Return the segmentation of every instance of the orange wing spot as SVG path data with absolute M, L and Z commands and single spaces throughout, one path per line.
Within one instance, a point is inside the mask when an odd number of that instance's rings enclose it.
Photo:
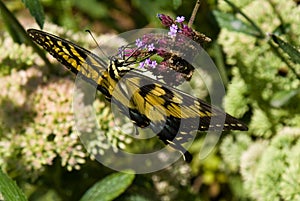
M 102 81 L 103 79 L 100 75 L 97 80 L 97 84 L 100 85 L 102 84 Z
M 155 122 L 165 122 L 166 120 L 165 108 L 164 108 L 160 105 L 156 105 L 152 107 L 151 108 L 149 112 L 150 113 L 146 115 L 149 119 Z
M 52 47 L 54 44 L 52 40 L 49 40 L 48 42 Z
M 181 110 L 181 114 L 180 118 L 191 118 L 199 115 L 198 112 L 200 111 L 196 111 L 196 112 L 190 107 L 185 106 L 181 106 L 180 109 Z
M 63 46 L 61 41 L 57 41 L 57 43 L 59 46 Z M 50 40 L 50 39 L 49 38 L 49 40 Z
M 69 50 L 64 47 L 62 48 L 63 52 L 64 52 L 69 55 L 70 55 L 70 52 L 68 51 Z
M 149 112 L 149 111 L 151 107 L 151 105 L 149 103 L 145 102 L 145 101 L 142 96 L 138 93 L 135 93 L 133 96 L 133 101 L 134 103 L 137 107 L 139 111 L 144 112 L 144 114 L 150 113 Z
M 201 117 L 203 117 L 208 116 L 206 114 L 201 111 L 198 111 L 198 115 Z
M 207 116 L 211 117 L 212 115 L 212 113 L 208 111 L 205 111 L 206 115 Z
M 165 89 L 164 91 L 161 87 L 163 86 L 156 84 L 156 87 L 152 90 L 151 91 L 152 94 L 156 96 L 161 96 L 166 94 Z
M 182 98 L 182 96 L 178 95 L 180 94 L 174 93 L 174 98 L 173 96 L 172 101 L 177 102 L 175 103 L 182 104 L 183 103 Z
M 171 104 L 167 106 L 167 108 L 170 114 L 176 117 L 181 118 L 183 113 L 180 107 L 173 103 L 171 103 Z
M 71 58 L 68 60 L 68 64 L 69 63 L 75 68 L 78 70 L 78 65 L 75 59 Z
M 164 99 L 160 98 L 159 96 L 155 97 L 150 95 L 146 95 L 146 98 L 145 96 L 146 101 L 153 105 L 161 105 L 165 102 Z
M 60 51 L 56 53 L 58 53 L 58 55 L 62 56 L 66 55 L 64 52 Z
M 75 55 L 77 59 L 78 57 L 81 61 L 85 61 L 80 55 L 74 48 L 72 48 L 74 47 L 69 45 L 71 51 L 74 55 L 74 57 Z
M 69 56 L 65 54 L 61 56 L 67 61 L 69 58 Z
M 53 47 L 53 50 L 57 53 L 61 52 L 61 49 L 57 47 Z M 62 51 L 62 53 L 63 53 L 63 52 Z

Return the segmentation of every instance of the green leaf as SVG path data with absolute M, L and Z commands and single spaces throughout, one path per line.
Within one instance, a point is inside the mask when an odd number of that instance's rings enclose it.
M 165 59 L 157 54 L 153 55 L 149 58 L 153 61 L 155 60 L 158 64 L 160 63 Z
M 281 24 L 275 28 L 272 32 L 274 34 L 279 35 L 283 35 L 289 33 L 291 30 L 291 24 L 287 23 L 285 24 Z
M 25 5 L 29 10 L 31 14 L 35 19 L 41 29 L 43 28 L 45 18 L 44 11 L 42 5 L 41 5 L 39 0 L 22 0 Z
M 300 93 L 300 90 L 298 89 L 294 89 L 296 90 L 283 91 L 277 92 L 272 99 L 270 103 L 272 106 L 277 108 L 281 107 L 285 105 L 294 97 L 298 94 Z
M 247 24 L 239 19 L 233 14 L 229 13 L 224 13 L 217 10 L 214 10 L 213 13 L 216 18 L 217 21 L 220 26 L 229 30 L 243 33 L 253 36 L 260 37 L 260 33 L 252 26 L 248 24 Z
M 131 195 L 131 196 L 126 198 L 125 201 L 151 201 L 149 199 L 144 197 L 140 195 Z
M 14 41 L 15 42 L 21 44 L 23 41 L 24 43 L 24 34 L 27 35 L 24 29 L 14 15 L 1 0 L 0 2 L 0 14 L 2 18 L 2 22 L 4 23 L 6 27 L 8 32 Z
M 105 4 L 95 0 L 91 0 L 77 1 L 75 0 L 74 3 L 75 6 L 79 9 L 84 12 L 88 15 L 96 19 L 107 17 L 109 14 L 109 10 Z
M 182 4 L 182 0 L 173 0 L 173 7 L 175 10 L 179 8 Z
M 4 200 L 11 201 L 27 201 L 27 199 L 24 194 L 14 181 L 5 174 L 3 173 L 1 169 L 0 170 L 0 187 L 1 193 L 4 199 Z
M 287 53 L 293 62 L 300 64 L 300 52 L 298 50 L 288 43 L 282 40 L 277 36 L 274 34 L 269 34 L 274 42 L 279 45 L 280 48 L 286 53 Z
M 80 201 L 110 201 L 116 198 L 124 192 L 131 184 L 135 176 L 132 172 L 126 173 L 118 172 L 120 173 L 115 173 L 110 175 L 106 177 L 102 180 L 93 185 L 83 196 Z
M 148 20 L 153 22 L 157 21 L 156 13 L 163 13 L 164 10 L 165 12 L 165 8 L 170 6 L 170 1 L 154 0 L 150 1 L 140 0 L 131 0 L 131 4 L 140 11 L 140 12 L 144 14 Z

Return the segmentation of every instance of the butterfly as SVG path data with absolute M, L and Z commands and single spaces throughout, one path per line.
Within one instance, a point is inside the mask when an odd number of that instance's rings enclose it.
M 55 58 L 75 74 L 79 74 L 88 82 L 96 86 L 99 91 L 105 96 L 108 101 L 113 100 L 120 110 L 125 115 L 137 126 L 143 128 L 151 128 L 162 142 L 181 152 L 185 161 L 190 162 L 193 156 L 182 146 L 193 137 L 190 131 L 198 131 L 217 130 L 215 131 L 238 130 L 244 131 L 248 130 L 247 125 L 216 107 L 209 104 L 204 101 L 173 87 L 167 86 L 163 83 L 152 78 L 139 73 L 135 68 L 131 67 L 132 61 L 126 59 L 111 57 L 108 63 L 92 52 L 64 39 L 46 32 L 34 29 L 28 29 L 27 32 L 31 39 L 41 46 Z

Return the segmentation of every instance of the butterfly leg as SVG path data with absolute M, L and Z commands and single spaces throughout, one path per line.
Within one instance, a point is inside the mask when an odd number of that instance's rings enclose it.
M 177 141 L 171 141 L 167 140 L 167 142 L 169 145 L 170 146 L 176 150 L 178 150 L 182 155 L 185 161 L 189 163 L 191 162 L 193 157 L 192 156 L 181 144 L 176 142 Z

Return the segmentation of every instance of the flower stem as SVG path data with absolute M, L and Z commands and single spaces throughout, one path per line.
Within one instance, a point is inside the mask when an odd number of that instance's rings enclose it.
M 201 3 L 201 0 L 197 0 L 196 4 L 193 10 L 192 14 L 188 23 L 188 27 L 191 27 L 194 21 L 199 8 Z

